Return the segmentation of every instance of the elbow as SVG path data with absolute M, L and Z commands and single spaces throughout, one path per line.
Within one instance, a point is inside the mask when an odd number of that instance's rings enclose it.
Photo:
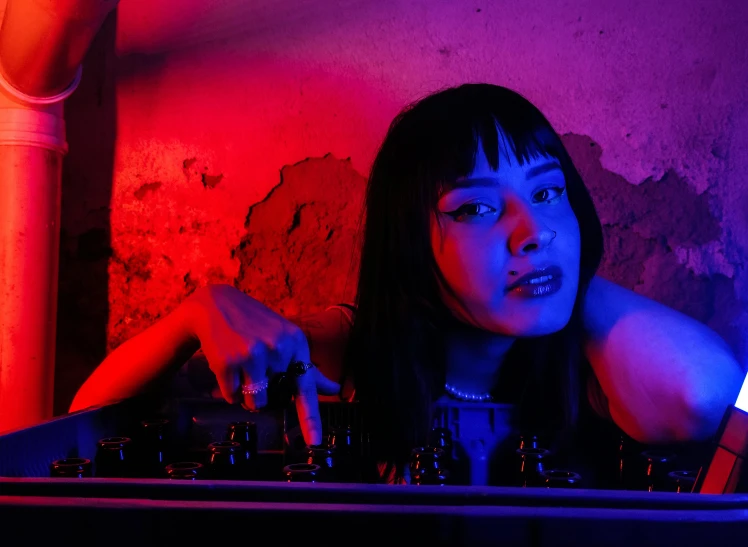
M 93 405 L 89 402 L 84 394 L 79 391 L 74 398 L 68 410 L 69 413 L 71 413 L 87 409 Z
M 696 402 L 687 406 L 680 424 L 673 424 L 672 429 L 673 433 L 671 437 L 667 442 L 685 443 L 686 442 L 702 442 L 710 440 L 716 432 L 718 428 L 726 406 L 711 404 L 703 404 Z
M 700 393 L 694 396 L 684 397 L 678 407 L 678 412 L 665 412 L 666 418 L 644 436 L 643 442 L 651 444 L 659 444 L 703 442 L 713 439 L 720 425 L 726 409 L 734 403 L 735 399 L 728 390 L 714 393 Z
M 718 430 L 726 410 L 736 402 L 737 393 L 733 394 L 731 389 L 726 389 L 710 394 L 702 393 L 690 398 L 687 403 L 687 418 L 684 422 L 685 426 L 681 434 L 684 441 L 693 441 L 700 442 L 712 439 Z
M 647 445 L 661 445 L 707 441 L 713 437 L 718 428 L 725 410 L 730 403 L 723 397 L 670 397 L 668 403 L 655 406 L 645 415 L 635 415 L 630 412 L 621 412 L 610 406 L 611 416 L 616 424 L 630 437 L 640 443 Z
M 685 413 L 687 417 L 684 421 L 688 426 L 683 433 L 687 440 L 696 441 L 703 441 L 711 439 L 717 432 L 727 408 L 735 404 L 746 374 L 734 359 L 727 359 L 723 366 L 714 368 L 715 372 L 710 381 L 695 382 L 692 384 L 694 388 L 684 398 Z M 717 374 L 718 370 L 722 374 Z
M 117 402 L 116 400 L 105 399 L 92 393 L 88 390 L 86 390 L 84 386 L 75 396 L 68 410 L 69 413 L 71 413 L 90 409 L 96 407 L 103 406 Z
M 609 403 L 610 414 L 615 422 L 624 432 L 635 440 L 644 444 L 672 444 L 710 441 L 717 432 L 727 408 L 735 403 L 744 379 L 745 373 L 735 359 L 729 355 L 726 357 L 716 356 L 712 359 L 708 373 L 701 373 L 681 382 L 679 387 L 672 384 L 656 393 L 649 393 L 644 397 L 638 397 L 636 405 L 627 400 L 627 405 Z
M 716 430 L 716 426 L 712 427 L 712 421 L 706 422 L 682 420 L 673 422 L 667 421 L 661 421 L 657 423 L 650 423 L 637 426 L 619 426 L 625 433 L 635 441 L 644 445 L 666 445 L 706 441 L 710 439 Z
M 71 404 L 68 410 L 68 413 L 72 413 L 84 410 L 89 407 L 84 404 L 82 404 L 74 400 Z
M 733 357 L 728 356 L 724 358 L 714 358 L 709 375 L 703 374 L 689 382 L 684 383 L 684 389 L 666 394 L 656 399 L 663 402 L 656 406 L 655 416 L 648 419 L 633 438 L 647 444 L 661 444 L 709 441 L 715 437 L 727 408 L 735 404 L 744 379 L 745 373 Z

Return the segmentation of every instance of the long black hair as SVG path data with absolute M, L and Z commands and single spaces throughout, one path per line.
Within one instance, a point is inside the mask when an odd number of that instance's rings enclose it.
M 520 162 L 535 154 L 558 159 L 565 176 L 569 200 L 582 233 L 579 290 L 570 323 L 557 333 L 529 340 L 517 339 L 506 359 L 523 378 L 519 415 L 525 428 L 549 427 L 556 428 L 573 427 L 578 418 L 581 387 L 581 300 L 602 259 L 603 243 L 600 222 L 590 196 L 561 141 L 543 114 L 525 98 L 508 88 L 486 84 L 468 84 L 434 93 L 406 108 L 393 121 L 373 163 L 366 192 L 356 304 L 357 309 L 345 356 L 346 369 L 352 374 L 360 404 L 371 436 L 375 455 L 383 461 L 404 464 L 411 449 L 426 442 L 433 401 L 443 394 L 445 375 L 444 342 L 446 330 L 455 325 L 455 320 L 440 298 L 440 275 L 431 246 L 431 225 L 439 196 L 446 185 L 472 172 L 479 142 L 492 169 L 498 169 L 500 129 L 511 143 Z

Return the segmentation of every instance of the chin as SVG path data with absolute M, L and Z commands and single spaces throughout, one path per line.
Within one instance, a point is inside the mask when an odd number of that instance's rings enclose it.
M 570 322 L 574 309 L 576 292 L 569 291 L 550 297 L 551 301 L 542 299 L 535 302 L 523 302 L 518 306 L 514 305 L 508 306 L 497 313 L 496 319 L 516 337 L 539 337 L 554 334 L 564 329 Z
M 528 338 L 546 336 L 557 333 L 565 328 L 569 323 L 571 316 L 571 310 L 566 314 L 560 314 L 555 310 L 552 316 L 529 318 L 525 321 L 519 320 L 516 316 L 513 318 L 503 318 L 495 322 L 496 328 L 492 329 L 496 332 L 520 338 Z
M 547 325 L 537 325 L 515 335 L 518 337 L 523 337 L 527 338 L 547 336 L 557 333 L 564 329 L 568 324 L 568 319 L 566 322 L 562 323 Z

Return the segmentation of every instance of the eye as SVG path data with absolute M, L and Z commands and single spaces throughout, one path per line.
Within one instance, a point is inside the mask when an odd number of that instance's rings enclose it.
M 451 212 L 445 212 L 444 214 L 451 216 L 456 221 L 462 221 L 478 217 L 482 218 L 486 215 L 496 213 L 497 209 L 482 203 L 468 203 Z
M 552 203 L 557 201 L 564 195 L 566 191 L 566 187 L 553 187 L 544 189 L 536 193 L 533 197 L 533 203 Z

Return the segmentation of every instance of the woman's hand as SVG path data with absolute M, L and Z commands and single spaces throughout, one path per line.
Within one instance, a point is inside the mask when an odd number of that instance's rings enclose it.
M 215 375 L 223 397 L 230 403 L 240 403 L 249 410 L 257 410 L 267 405 L 267 386 L 275 376 L 286 373 L 293 362 L 310 363 L 309 345 L 303 332 L 299 327 L 245 294 L 229 285 L 211 285 L 198 290 L 182 304 L 189 309 L 189 331 L 199 342 L 211 369 Z M 320 444 L 322 437 L 322 429 L 317 394 L 334 395 L 339 392 L 340 386 L 322 375 L 314 366 L 295 377 L 296 387 L 295 402 L 304 438 L 308 444 Z

